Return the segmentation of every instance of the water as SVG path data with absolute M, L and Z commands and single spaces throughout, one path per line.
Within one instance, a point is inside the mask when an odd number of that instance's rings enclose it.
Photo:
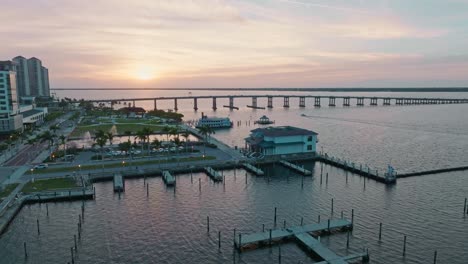
M 203 174 L 194 174 L 192 183 L 189 175 L 177 175 L 177 190 L 166 189 L 159 177 L 147 179 L 150 185 L 150 198 L 146 197 L 143 179 L 128 180 L 126 184 L 126 192 L 120 200 L 112 191 L 112 182 L 96 183 L 97 200 L 86 202 L 85 220 L 81 242 L 78 247 L 78 263 L 277 263 L 278 247 L 264 248 L 233 255 L 232 244 L 232 228 L 245 232 L 260 231 L 263 223 L 268 228 L 272 226 L 274 206 L 278 207 L 278 223 L 285 221 L 289 224 L 299 224 L 302 216 L 305 223 L 313 223 L 320 214 L 322 220 L 330 217 L 330 199 L 334 198 L 334 217 L 339 217 L 341 210 L 349 218 L 351 209 L 355 209 L 355 224 L 350 252 L 355 252 L 364 247 L 369 247 L 372 263 L 432 263 L 434 250 L 438 250 L 439 263 L 468 263 L 468 220 L 462 214 L 464 200 L 468 192 L 467 172 L 455 172 L 402 179 L 394 186 L 388 186 L 357 176 L 329 166 L 324 166 L 323 183 L 320 185 L 320 165 L 309 162 L 304 166 L 314 171 L 314 176 L 305 178 L 301 189 L 302 177 L 279 166 L 264 168 L 272 174 L 272 178 L 249 176 L 245 184 L 245 170 L 225 171 L 226 185 L 213 183 Z M 295 100 L 291 100 L 291 109 L 282 109 L 282 101 L 276 100 L 274 110 L 251 110 L 244 107 L 250 100 L 236 100 L 239 112 L 220 108 L 215 112 L 210 111 L 211 101 L 199 102 L 200 112 L 194 113 L 189 103 L 178 102 L 180 110 L 189 119 L 195 119 L 202 110 L 209 115 L 230 116 L 233 121 L 242 121 L 242 125 L 229 130 L 218 131 L 214 136 L 231 145 L 243 146 L 243 138 L 254 128 L 253 121 L 265 114 L 279 125 L 295 125 L 311 129 L 319 133 L 320 144 L 326 152 L 381 169 L 391 162 L 400 172 L 467 165 L 468 121 L 466 105 L 445 105 L 331 108 L 313 109 L 309 100 L 305 109 L 299 109 Z M 0 239 L 0 263 L 61 263 L 68 262 L 82 202 L 49 204 L 49 217 L 45 217 L 45 205 L 33 205 L 24 207 L 8 230 Z M 281 246 L 283 263 L 313 263 L 312 259 L 292 241 Z M 322 238 L 322 242 L 341 255 L 346 254 L 346 234 L 335 234 L 327 238 Z M 450 93 L 443 95 L 429 93 L 421 96 L 448 97 L 466 97 L 466 95 Z M 27 240 L 30 258 L 24 262 L 22 243 Z M 378 242 L 378 223 L 383 222 L 383 242 Z M 408 237 L 406 258 L 402 256 L 403 235 Z M 222 251 L 217 250 L 217 233 L 222 230 Z M 41 236 L 37 235 L 36 218 L 41 222 Z M 206 231 L 206 218 L 210 216 L 210 235 Z M 198 178 L 202 179 L 202 192 L 198 188 Z M 324 183 L 326 171 L 329 175 L 328 185 Z M 228 103 L 218 100 L 218 106 Z M 259 99 L 259 105 L 267 104 Z M 251 125 L 245 125 L 250 119 Z

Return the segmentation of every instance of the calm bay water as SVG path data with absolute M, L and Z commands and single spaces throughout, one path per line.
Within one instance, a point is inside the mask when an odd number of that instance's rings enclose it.
M 329 166 L 324 166 L 324 174 L 329 173 L 328 184 L 320 182 L 320 163 L 306 162 L 304 166 L 314 170 L 314 177 L 306 177 L 301 189 L 301 177 L 278 166 L 265 168 L 273 175 L 270 179 L 248 175 L 249 182 L 245 183 L 245 170 L 225 171 L 227 185 L 214 184 L 203 174 L 193 174 L 193 184 L 189 175 L 178 175 L 176 192 L 165 188 L 160 177 L 149 179 L 150 195 L 147 199 L 143 179 L 127 181 L 126 192 L 120 199 L 112 193 L 112 182 L 96 184 L 97 200 L 86 202 L 85 220 L 82 239 L 79 243 L 77 263 L 277 263 L 278 247 L 253 250 L 240 255 L 232 253 L 232 228 L 246 232 L 260 231 L 263 223 L 270 228 L 273 223 L 273 208 L 278 206 L 278 219 L 281 224 L 285 219 L 288 225 L 299 224 L 302 216 L 306 224 L 330 217 L 330 199 L 335 198 L 335 217 L 339 217 L 341 210 L 349 218 L 351 209 L 355 209 L 355 225 L 350 250 L 346 252 L 346 234 L 337 234 L 322 238 L 322 242 L 341 255 L 369 247 L 372 263 L 432 263 L 433 251 L 438 249 L 439 263 L 468 263 L 468 220 L 462 216 L 464 198 L 468 195 L 468 179 L 464 171 L 402 179 L 394 186 L 388 186 L 350 174 Z M 217 131 L 214 136 L 231 145 L 243 146 L 243 140 L 254 127 L 253 121 L 266 114 L 279 125 L 292 125 L 311 129 L 319 133 L 319 146 L 323 146 L 325 152 L 383 170 L 387 163 L 393 164 L 399 172 L 417 171 L 468 164 L 468 128 L 467 105 L 437 105 L 373 107 L 327 108 L 327 100 L 322 101 L 323 108 L 312 108 L 312 101 L 306 101 L 307 107 L 301 110 L 294 98 L 289 109 L 283 109 L 281 99 L 275 100 L 273 110 L 258 110 L 246 109 L 249 99 L 235 101 L 240 110 L 220 109 L 226 100 L 218 100 L 218 111 L 211 111 L 211 100 L 199 100 L 199 112 L 192 112 L 192 101 L 179 101 L 179 110 L 189 119 L 196 119 L 202 111 L 211 116 L 229 116 L 234 122 L 241 121 L 242 125 L 226 130 Z M 0 240 L 0 263 L 66 263 L 69 258 L 80 210 L 81 202 L 49 203 L 49 218 L 43 205 L 25 206 Z M 281 246 L 283 263 L 312 263 L 315 262 L 292 241 Z M 443 94 L 428 93 L 420 95 L 426 97 L 464 97 L 468 95 L 451 93 Z M 187 95 L 187 92 L 155 91 L 153 96 Z M 407 256 L 402 258 L 403 235 L 408 235 Z M 111 94 L 87 92 L 89 98 L 108 98 Z M 22 243 L 28 241 L 29 259 L 24 261 Z M 383 222 L 383 242 L 378 242 L 378 223 Z M 222 231 L 222 249 L 217 251 L 217 231 Z M 131 92 L 134 97 L 147 97 L 148 91 Z M 36 221 L 38 217 L 41 223 L 41 235 L 37 236 Z M 209 214 L 211 234 L 206 233 L 206 218 Z M 161 109 L 172 107 L 172 102 L 158 103 Z M 152 102 L 136 103 L 152 109 Z M 419 94 L 391 94 L 397 96 L 414 96 Z M 211 92 L 199 91 L 192 94 L 215 94 Z M 198 178 L 202 180 L 202 192 L 198 188 Z M 258 104 L 266 107 L 266 100 L 261 99 Z M 69 92 L 68 97 L 82 98 Z M 120 92 L 118 97 L 129 96 Z

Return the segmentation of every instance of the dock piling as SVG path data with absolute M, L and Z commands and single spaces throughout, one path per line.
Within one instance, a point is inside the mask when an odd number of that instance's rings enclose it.
M 262 224 L 262 232 L 265 232 L 265 224 Z
M 354 209 L 352 209 L 351 214 L 351 223 L 353 226 L 354 222 Z
M 272 230 L 270 227 L 269 232 L 269 244 L 271 247 L 272 243 Z
M 434 258 L 433 263 L 436 264 L 437 262 L 437 251 L 438 250 L 434 251 Z
M 326 184 L 328 184 L 328 171 L 326 174 Z
M 241 241 L 242 237 L 240 232 L 238 236 L 239 236 L 239 251 L 241 250 L 241 246 L 242 244 L 241 243 L 242 239 Z
M 330 219 L 328 219 L 327 224 L 327 232 L 330 233 Z
M 49 216 L 48 204 L 46 204 L 46 215 Z M 466 204 L 466 200 L 465 198 L 465 202 Z
M 464 201 L 464 205 L 463 214 L 465 214 L 463 215 L 468 214 L 467 209 L 467 198 L 466 197 Z
M 277 218 L 277 207 L 275 207 L 274 210 L 274 225 L 276 228 Z
M 221 231 L 218 231 L 218 249 L 221 249 Z
M 147 183 L 146 186 L 146 192 L 148 198 L 149 196 L 149 183 Z
M 74 243 L 75 251 L 77 251 L 77 238 L 75 234 L 74 236 Z
M 74 264 L 74 256 L 73 247 L 71 247 L 70 250 L 71 254 L 71 258 L 72 264 Z
M 322 222 L 321 221 L 321 218 L 319 214 L 318 216 L 318 223 Z
M 380 223 L 379 226 L 379 241 L 381 241 L 382 229 L 382 223 Z
M 403 248 L 403 256 L 407 255 L 406 254 L 406 241 L 407 237 L 408 236 L 404 235 Z
M 40 234 L 40 229 L 39 220 L 37 217 L 37 230 L 39 236 Z
M 303 217 L 301 217 L 301 226 L 303 226 Z
M 350 233 L 348 230 L 347 234 L 346 247 L 347 248 L 349 248 L 349 241 L 350 237 Z
M 27 246 L 25 241 L 23 245 L 24 245 L 24 253 L 26 260 L 28 257 L 27 250 Z
M 201 194 L 201 178 L 199 178 L 199 191 Z
M 235 242 L 236 234 L 236 230 L 234 227 L 233 232 L 233 241 L 234 249 L 236 244 Z
M 207 231 L 209 234 L 210 230 L 210 223 L 209 216 L 207 216 Z
M 286 220 L 284 220 L 283 225 L 283 229 L 286 229 Z
M 331 215 L 333 215 L 334 211 L 334 198 L 332 198 L 331 201 Z

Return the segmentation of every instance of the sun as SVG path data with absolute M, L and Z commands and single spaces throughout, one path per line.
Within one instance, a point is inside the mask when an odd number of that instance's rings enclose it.
M 154 70 L 149 67 L 141 67 L 139 68 L 138 68 L 134 75 L 136 79 L 144 81 L 151 80 L 157 77 L 154 71 Z

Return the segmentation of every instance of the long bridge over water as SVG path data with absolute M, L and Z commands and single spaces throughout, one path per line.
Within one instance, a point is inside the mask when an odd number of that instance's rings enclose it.
M 378 106 L 379 102 L 383 105 L 411 105 L 434 104 L 457 104 L 468 103 L 468 98 L 426 98 L 408 97 L 356 96 L 329 96 L 307 95 L 214 95 L 212 96 L 185 96 L 163 97 L 130 98 L 114 99 L 105 99 L 85 100 L 94 103 L 110 103 L 112 107 L 115 103 L 126 102 L 132 103 L 134 107 L 137 101 L 154 101 L 154 110 L 158 109 L 158 101 L 174 101 L 174 110 L 177 111 L 179 101 L 185 100 L 193 100 L 194 111 L 198 110 L 198 100 L 208 100 L 212 102 L 212 109 L 217 111 L 219 99 L 228 99 L 228 104 L 222 106 L 231 109 L 239 109 L 234 103 L 236 98 L 251 98 L 251 104 L 246 107 L 261 109 L 266 109 L 258 104 L 258 99 L 267 98 L 267 108 L 273 108 L 273 98 L 283 98 L 283 103 L 282 107 L 286 108 L 290 107 L 290 99 L 294 98 L 298 100 L 299 107 L 306 107 L 306 98 L 313 98 L 313 107 L 321 107 L 323 100 L 330 107 L 335 107 L 340 100 L 345 108 L 354 104 L 357 106 L 363 106 L 367 104 L 371 106 Z

